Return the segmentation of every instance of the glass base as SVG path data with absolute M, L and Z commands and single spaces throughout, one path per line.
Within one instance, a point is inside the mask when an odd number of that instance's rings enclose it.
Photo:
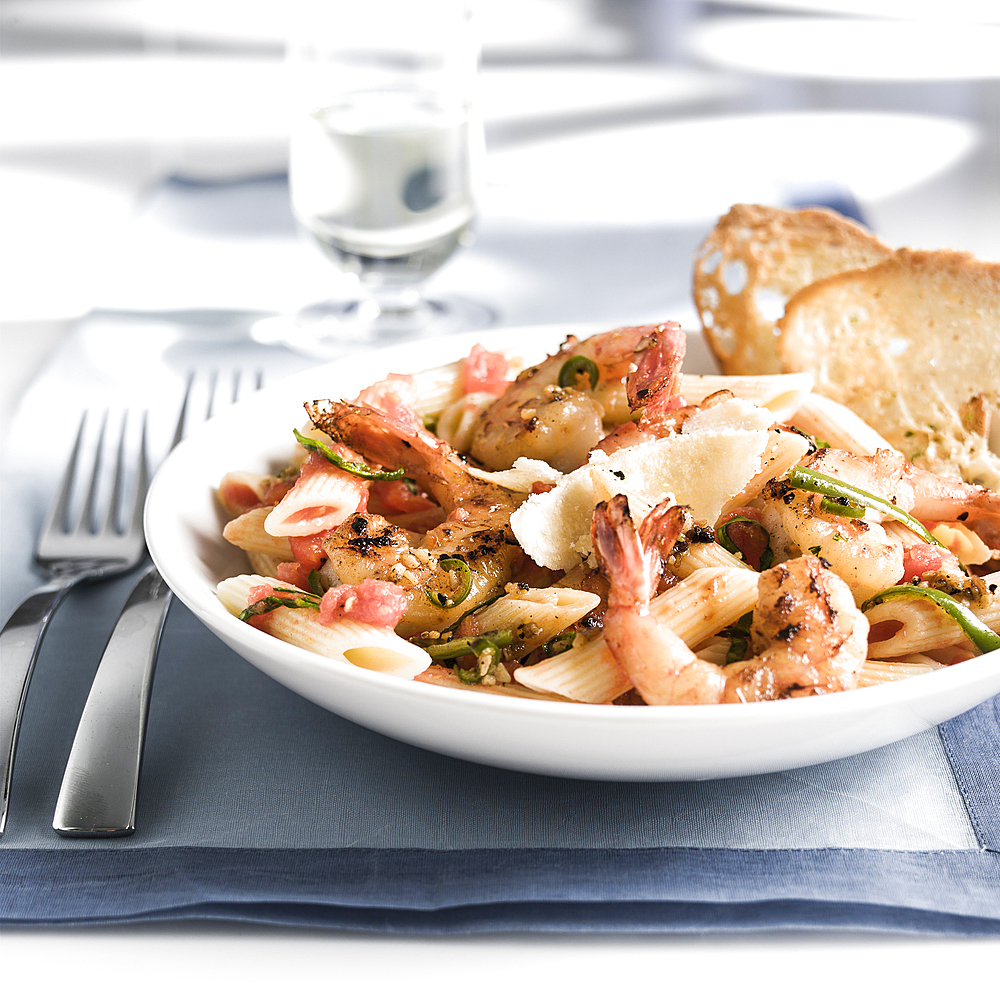
M 380 307 L 371 299 L 320 302 L 306 307 L 295 314 L 267 318 L 254 324 L 252 338 L 260 343 L 279 344 L 317 359 L 331 359 L 359 349 L 378 347 L 425 337 L 472 331 L 493 325 L 498 319 L 498 312 L 485 305 L 458 297 L 421 298 L 413 307 L 396 309 Z

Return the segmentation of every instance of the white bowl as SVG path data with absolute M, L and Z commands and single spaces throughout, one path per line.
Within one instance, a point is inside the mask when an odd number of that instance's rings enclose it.
M 291 454 L 291 429 L 302 424 L 302 400 L 329 397 L 352 398 L 360 389 L 390 372 L 410 372 L 462 357 L 475 342 L 517 351 L 530 363 L 554 349 L 567 333 L 593 333 L 591 327 L 550 326 L 504 330 L 424 341 L 363 354 L 300 373 L 251 396 L 201 427 L 171 453 L 152 484 L 146 507 L 146 532 L 152 558 L 174 593 L 225 643 L 274 679 L 318 705 L 380 733 L 451 756 L 505 768 L 552 775 L 609 780 L 679 780 L 721 778 L 805 766 L 862 752 L 907 737 L 962 713 L 1000 691 L 1000 651 L 908 680 L 826 696 L 742 705 L 627 707 L 540 702 L 447 689 L 342 665 L 269 636 L 231 616 L 216 599 L 217 582 L 247 570 L 242 554 L 222 539 L 223 518 L 213 495 L 223 474 L 232 470 L 268 471 Z M 685 371 L 711 371 L 703 345 L 693 341 Z

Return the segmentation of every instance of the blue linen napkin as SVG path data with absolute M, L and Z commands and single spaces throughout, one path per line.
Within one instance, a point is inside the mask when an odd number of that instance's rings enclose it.
M 590 782 L 519 774 L 443 757 L 369 732 L 300 698 L 244 662 L 175 601 L 165 631 L 153 697 L 135 837 L 111 841 L 63 841 L 51 831 L 52 812 L 72 736 L 106 637 L 135 576 L 80 588 L 70 596 L 50 627 L 26 707 L 6 833 L 0 843 L 0 922 L 17 925 L 114 923 L 199 917 L 370 931 L 436 933 L 508 931 L 646 931 L 832 929 L 979 935 L 1000 934 L 1000 700 L 995 699 L 936 729 L 854 758 L 777 774 L 706 782 L 656 783 Z M 5 611 L 22 589 L 42 504 L 28 487 L 26 457 L 8 452 L 3 486 Z M 68 344 L 41 382 L 68 360 L 80 372 L 79 345 Z

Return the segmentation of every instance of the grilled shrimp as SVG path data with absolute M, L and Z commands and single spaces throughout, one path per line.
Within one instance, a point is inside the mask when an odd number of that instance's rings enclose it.
M 378 410 L 328 399 L 305 404 L 311 421 L 335 441 L 346 444 L 370 462 L 392 469 L 400 467 L 439 503 L 448 516 L 419 539 L 376 514 L 360 512 L 350 516 L 322 543 L 331 568 L 344 583 L 358 583 L 369 576 L 403 585 L 410 606 L 396 630 L 404 636 L 445 628 L 471 607 L 500 592 L 510 579 L 511 567 L 520 550 L 508 524 L 516 503 L 511 493 L 470 475 L 465 462 L 449 445 L 413 424 L 401 422 Z M 468 592 L 455 606 L 447 606 L 457 590 L 464 588 L 466 573 L 455 561 L 465 563 L 470 581 Z
M 856 519 L 826 512 L 821 506 L 823 496 L 807 491 L 794 489 L 786 480 L 770 480 L 761 492 L 761 522 L 768 533 L 775 563 L 779 563 L 811 552 L 822 557 L 850 588 L 859 603 L 899 581 L 904 571 L 904 545 L 899 539 L 889 536 L 882 525 L 873 520 Z
M 848 586 L 818 558 L 807 554 L 761 573 L 751 635 L 757 655 L 751 660 L 734 663 L 725 670 L 728 676 L 723 700 L 727 702 L 749 702 L 828 693 L 855 688 L 867 653 L 868 619 L 856 608 Z
M 881 450 L 873 456 L 861 457 L 837 449 L 827 448 L 817 452 L 803 464 L 883 497 L 923 522 L 959 522 L 978 535 L 990 549 L 1000 549 L 1000 493 L 966 483 L 956 477 L 942 476 L 914 467 L 897 453 Z
M 664 532 L 672 522 L 678 534 L 685 523 L 683 509 L 673 508 L 681 517 L 658 517 L 652 531 L 637 532 L 630 515 L 626 496 L 618 495 L 610 501 L 598 504 L 594 512 L 592 531 L 594 551 L 610 582 L 608 609 L 603 618 L 603 635 L 613 656 L 647 704 L 659 705 L 716 703 L 720 702 L 727 679 L 719 667 L 697 657 L 675 633 L 659 624 L 649 612 L 649 601 L 655 593 L 661 569 L 660 551 L 667 546 Z M 643 545 L 640 533 L 656 539 L 657 544 Z
M 470 454 L 493 471 L 509 469 L 519 456 L 543 460 L 564 473 L 579 467 L 604 434 L 604 424 L 629 420 L 630 411 L 623 382 L 640 341 L 663 327 L 650 325 L 617 329 L 582 340 L 570 335 L 557 353 L 540 364 L 522 371 L 504 393 L 484 412 L 472 440 Z M 578 357 L 585 359 L 577 376 L 563 370 L 567 363 Z

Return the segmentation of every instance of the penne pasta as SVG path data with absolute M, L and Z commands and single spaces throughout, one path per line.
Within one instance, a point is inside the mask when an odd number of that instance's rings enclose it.
M 417 681 L 458 690 L 470 690 L 497 695 L 532 700 L 566 702 L 569 700 L 553 694 L 534 691 L 514 682 L 489 684 L 483 683 L 475 685 L 464 684 L 449 668 L 433 664 L 413 679 Z
M 819 394 L 811 393 L 804 400 L 799 408 L 790 419 L 790 422 L 818 440 L 826 442 L 830 446 L 864 456 L 873 455 L 880 450 L 896 451 L 891 444 L 873 428 L 845 406 Z
M 367 492 L 364 481 L 324 460 L 308 459 L 295 484 L 269 513 L 264 522 L 264 529 L 270 536 L 306 536 L 329 530 L 340 524 L 364 502 Z
M 905 679 L 930 673 L 941 664 L 919 663 L 900 661 L 887 661 L 867 660 L 858 674 L 858 687 L 867 687 Z
M 806 373 L 791 373 L 787 374 L 740 376 L 696 375 L 682 374 L 678 391 L 687 403 L 697 403 L 716 392 L 728 389 L 736 396 L 768 409 L 774 416 L 775 421 L 786 422 L 798 410 L 813 388 L 814 378 Z
M 254 585 L 302 588 L 294 599 L 264 590 L 249 620 L 261 630 L 336 660 L 456 689 L 475 687 L 505 696 L 602 704 L 704 704 L 808 696 L 902 679 L 988 651 L 998 640 L 930 587 L 949 589 L 985 608 L 977 613 L 987 628 L 1000 629 L 1000 604 L 961 574 L 991 567 L 1000 521 L 1000 498 L 989 490 L 936 477 L 886 454 L 886 440 L 839 403 L 814 393 L 811 375 L 687 376 L 679 371 L 687 340 L 678 323 L 612 329 L 585 340 L 574 336 L 514 380 L 505 356 L 474 345 L 467 359 L 410 375 L 392 374 L 360 391 L 352 402 L 331 398 L 305 401 L 309 421 L 289 465 L 277 476 L 230 472 L 218 487 L 219 502 L 232 517 L 223 536 L 246 552 L 254 574 L 223 581 L 219 599 L 239 615 Z M 862 615 L 856 605 L 875 594 L 881 602 Z M 728 658 L 750 658 L 729 669 Z M 723 530 L 721 518 L 740 514 Z
M 584 591 L 556 587 L 537 589 L 508 585 L 508 594 L 475 614 L 477 624 L 482 632 L 504 629 L 525 629 L 533 635 L 517 644 L 517 657 L 522 657 L 568 629 L 595 608 L 601 602 L 597 595 Z
M 268 488 L 275 480 L 273 476 L 247 472 L 236 471 L 225 474 L 217 490 L 217 496 L 223 508 L 232 519 L 263 502 Z
M 320 624 L 318 611 L 307 608 L 279 608 L 259 618 L 256 626 L 268 634 L 299 647 L 345 664 L 409 679 L 413 679 L 430 665 L 430 657 L 423 649 L 406 641 L 390 630 L 344 618 L 329 626 Z M 290 589 L 287 584 L 276 579 L 253 575 L 241 575 L 221 582 L 217 589 L 219 599 L 231 614 L 237 615 L 247 607 L 251 588 L 266 584 L 276 588 Z
M 446 441 L 459 452 L 468 452 L 479 419 L 483 412 L 497 397 L 488 392 L 474 392 L 466 395 L 448 406 L 440 413 L 435 430 L 437 436 Z
M 280 561 L 292 561 L 294 557 L 287 537 L 274 537 L 265 530 L 265 522 L 273 507 L 259 507 L 251 510 L 227 523 L 223 531 L 223 538 L 244 550 L 256 552 L 276 558 Z
M 276 577 L 278 568 L 281 563 L 288 561 L 274 556 L 252 551 L 246 551 L 247 560 L 253 573 L 257 575 L 269 577 Z
M 869 658 L 877 660 L 897 659 L 907 654 L 940 649 L 965 642 L 967 637 L 957 622 L 930 600 L 901 598 L 877 605 L 865 612 L 875 635 L 891 632 L 887 637 L 869 643 Z M 994 600 L 990 606 L 974 613 L 983 623 L 995 631 L 1000 627 L 1000 601 Z
M 730 552 L 717 542 L 702 543 L 698 542 L 691 544 L 672 567 L 677 576 L 683 579 L 688 577 L 698 570 L 709 568 L 726 568 L 746 570 L 753 572 L 739 556 Z

